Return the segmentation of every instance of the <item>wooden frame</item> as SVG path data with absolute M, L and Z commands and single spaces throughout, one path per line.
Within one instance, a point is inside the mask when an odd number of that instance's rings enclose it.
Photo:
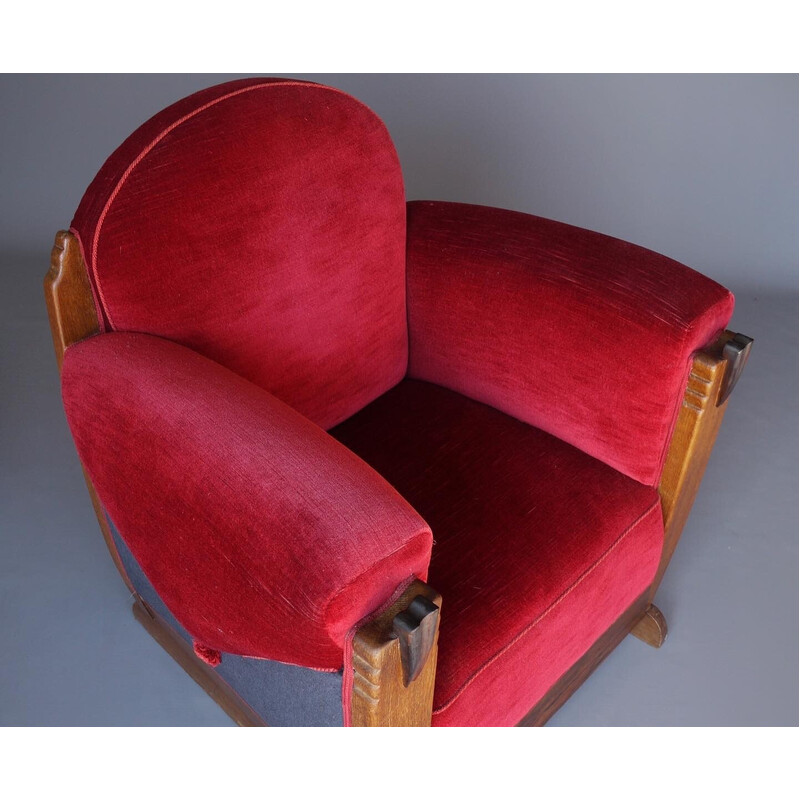
M 523 719 L 520 725 L 543 725 L 628 633 L 658 648 L 667 635 L 666 621 L 652 601 L 676 547 L 694 501 L 727 407 L 728 398 L 746 363 L 753 340 L 726 330 L 715 343 L 695 354 L 659 486 L 665 527 L 665 543 L 656 575 L 651 585 Z M 352 680 L 350 723 L 356 726 L 430 726 L 442 598 L 428 585 L 415 580 L 396 601 L 354 633 L 351 658 Z M 66 347 L 101 331 L 85 264 L 76 237 L 62 230 L 56 236 L 44 289 L 59 372 Z M 194 655 L 191 648 L 138 597 L 125 571 L 93 485 L 84 471 L 90 497 L 109 551 L 134 599 L 134 614 L 146 629 L 239 725 L 264 725 L 255 712 L 209 667 Z
M 376 618 L 362 626 L 357 632 L 353 640 L 351 661 L 353 672 L 350 715 L 351 725 L 369 727 L 380 726 L 411 727 L 425 727 L 431 724 L 438 645 L 439 612 L 442 601 L 441 596 L 425 583 L 418 580 L 412 583 L 399 599 Z M 404 652 L 416 651 L 416 660 L 419 668 L 410 674 L 404 662 Z M 418 614 L 407 614 L 419 597 L 429 601 Z M 410 629 L 411 635 L 403 639 L 397 628 Z M 404 619 L 411 615 L 411 623 Z
M 60 374 L 66 348 L 77 342 L 99 333 L 101 329 L 94 303 L 87 270 L 78 241 L 74 235 L 67 231 L 58 231 L 51 254 L 51 266 L 44 280 L 44 291 L 58 369 Z M 99 499 L 86 471 L 82 466 L 87 487 L 94 510 L 105 541 L 114 562 L 128 589 L 134 593 L 132 584 L 124 568 Z

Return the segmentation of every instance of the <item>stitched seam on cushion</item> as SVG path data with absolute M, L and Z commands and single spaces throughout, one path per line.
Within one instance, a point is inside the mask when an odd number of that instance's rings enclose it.
M 339 597 L 343 593 L 351 587 L 361 581 L 365 573 L 395 557 L 400 551 L 411 546 L 416 543 L 418 539 L 425 537 L 426 533 L 431 534 L 430 529 L 426 527 L 426 529 L 413 535 L 407 540 L 389 553 L 376 561 L 343 586 L 338 589 L 329 599 L 326 604 L 322 617 L 323 622 L 327 622 L 327 615 L 332 605 Z M 418 577 L 411 573 L 411 579 Z
M 302 81 L 283 81 L 270 83 L 261 83 L 241 88 L 217 98 L 201 106 L 172 123 L 150 142 L 128 166 L 120 178 L 106 202 L 98 219 L 92 243 L 91 260 L 91 269 L 100 302 L 110 325 L 113 329 L 114 324 L 101 286 L 97 269 L 97 253 L 100 233 L 105 219 L 112 204 L 135 167 L 170 133 L 182 124 L 197 115 L 223 101 L 248 92 L 264 88 L 281 86 L 298 86 L 323 89 L 337 93 L 349 98 L 368 110 L 380 121 L 384 128 L 388 132 L 382 120 L 363 103 L 340 89 Z
M 324 673 L 335 673 L 339 672 L 341 668 L 337 667 L 316 667 L 289 661 L 272 658 L 236 653 L 226 650 L 219 650 L 223 654 L 229 654 L 236 657 L 258 661 L 265 661 L 282 664 Z
M 660 507 L 660 501 L 657 499 L 652 506 L 630 525 L 606 551 L 603 555 L 581 574 L 577 580 L 571 585 L 538 617 L 519 632 L 515 637 L 472 673 L 469 677 L 456 691 L 450 699 L 440 706 L 433 710 L 432 714 L 438 714 L 449 708 L 476 678 L 535 627 L 595 570 L 632 531 L 655 510 Z

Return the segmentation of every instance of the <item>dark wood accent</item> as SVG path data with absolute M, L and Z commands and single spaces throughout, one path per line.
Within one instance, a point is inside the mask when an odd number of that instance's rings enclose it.
M 518 726 L 543 726 L 550 718 L 583 683 L 626 636 L 643 616 L 648 606 L 647 592 L 638 598 L 592 646 L 581 659 L 572 666 L 553 686 L 536 706 L 524 717 Z M 498 698 L 496 702 L 502 702 L 502 698 Z
M 720 402 L 728 368 L 732 365 L 737 370 L 736 379 L 741 374 L 752 340 L 726 330 L 710 348 L 697 352 L 694 358 L 683 400 L 669 448 L 659 487 L 664 518 L 665 538 L 661 561 L 651 589 L 651 600 L 659 586 L 679 540 L 697 493 L 727 407 L 727 399 Z M 737 343 L 733 350 L 729 346 L 731 342 Z M 734 356 L 735 351 L 744 355 Z
M 410 604 L 407 609 L 397 614 L 393 621 L 393 633 L 399 641 L 404 684 L 406 687 L 417 678 L 424 667 L 434 643 L 438 626 L 439 607 L 422 595 L 418 595 Z
M 266 724 L 258 715 L 218 674 L 214 669 L 195 655 L 192 646 L 176 632 L 139 597 L 133 605 L 134 616 L 150 634 L 172 657 L 238 725 L 246 727 L 264 727 Z
M 668 629 L 666 621 L 662 613 L 655 605 L 651 604 L 647 609 L 644 615 L 632 629 L 630 633 L 637 638 L 651 646 L 657 648 L 661 647 L 666 639 L 668 634 Z
M 352 652 L 353 686 L 351 704 L 351 726 L 366 726 L 425 727 L 431 724 L 434 685 L 437 659 L 441 596 L 423 582 L 415 580 L 399 599 L 375 619 L 361 627 L 354 636 Z M 409 683 L 405 682 L 400 641 L 395 633 L 395 618 L 417 603 L 410 616 L 426 620 L 422 637 L 430 642 L 428 655 L 415 678 Z M 437 607 L 435 613 L 430 610 L 427 602 Z M 417 602 L 422 597 L 427 604 Z
M 725 343 L 722 349 L 722 357 L 727 361 L 727 365 L 717 404 L 721 405 L 727 400 L 735 387 L 743 371 L 749 357 L 753 339 L 737 332 L 732 338 Z
M 51 255 L 51 266 L 44 280 L 44 292 L 58 368 L 60 373 L 66 348 L 75 343 L 99 333 L 100 329 L 86 267 L 77 238 L 71 232 L 61 230 L 57 233 Z M 83 472 L 90 498 L 103 536 L 112 558 L 128 589 L 134 593 L 133 587 L 126 573 L 108 525 L 108 521 L 89 476 L 83 467 Z

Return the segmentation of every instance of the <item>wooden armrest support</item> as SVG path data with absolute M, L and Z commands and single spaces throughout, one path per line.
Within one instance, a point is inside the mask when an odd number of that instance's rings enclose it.
M 355 633 L 352 651 L 353 686 L 351 701 L 351 726 L 430 726 L 436 668 L 441 596 L 425 583 L 416 579 L 396 602 L 375 619 L 367 623 Z
M 58 369 L 60 374 L 66 348 L 100 332 L 99 324 L 87 272 L 78 241 L 72 233 L 64 230 L 57 232 L 51 254 L 51 266 L 44 279 L 44 292 Z M 83 468 L 86 484 L 104 539 L 115 564 L 129 590 L 134 593 L 133 585 L 126 573 L 110 531 L 106 517 L 89 476 Z
M 745 366 L 753 340 L 741 334 L 725 330 L 715 342 L 695 354 L 683 400 L 668 451 L 659 487 L 664 518 L 665 540 L 660 566 L 651 588 L 651 599 L 657 589 L 677 545 L 697 493 L 731 394 Z
M 58 231 L 51 254 L 51 265 L 44 281 L 44 291 L 58 368 L 60 373 L 66 348 L 75 343 L 98 333 L 100 329 L 87 273 L 78 242 L 74 235 L 66 231 Z

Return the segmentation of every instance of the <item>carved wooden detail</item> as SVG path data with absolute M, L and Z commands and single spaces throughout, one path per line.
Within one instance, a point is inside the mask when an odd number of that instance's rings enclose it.
M 441 602 L 441 596 L 421 581 L 414 581 L 398 600 L 376 619 L 363 626 L 354 637 L 352 651 L 353 683 L 351 705 L 351 726 L 370 726 L 421 727 L 430 726 L 431 720 L 437 657 L 438 631 Z M 411 608 L 411 617 L 418 622 L 421 635 L 429 644 L 426 657 L 419 664 L 417 674 L 407 684 L 403 663 L 400 640 L 395 632 L 395 619 Z M 401 622 L 401 628 L 409 626 Z
M 100 329 L 86 267 L 77 238 L 69 231 L 58 231 L 51 255 L 51 266 L 44 280 L 44 291 L 57 363 L 60 374 L 66 348 L 75 343 L 99 333 Z M 84 468 L 84 476 L 92 504 L 105 541 L 114 562 L 128 589 L 133 592 L 133 587 L 126 573 L 109 528 L 107 519 L 93 486 Z
M 752 342 L 749 338 L 726 331 L 712 346 L 695 354 L 682 404 L 669 448 L 659 487 L 665 526 L 665 538 L 661 561 L 652 586 L 651 599 L 658 587 L 676 547 L 696 496 L 727 407 L 727 396 L 720 402 L 724 389 L 730 394 L 731 382 L 725 380 L 728 368 L 736 368 L 736 380 L 741 372 Z M 732 359 L 729 342 L 737 342 L 741 345 L 735 350 L 743 355 Z
M 51 266 L 44 280 L 44 290 L 57 362 L 60 372 L 62 365 L 64 352 L 69 345 L 96 334 L 100 330 L 87 272 L 77 239 L 68 231 L 58 231 L 51 255 Z
M 393 620 L 393 634 L 399 641 L 404 686 L 408 686 L 418 677 L 425 665 L 435 642 L 438 626 L 439 607 L 425 596 L 419 595 L 412 600 L 406 610 L 398 613 Z

